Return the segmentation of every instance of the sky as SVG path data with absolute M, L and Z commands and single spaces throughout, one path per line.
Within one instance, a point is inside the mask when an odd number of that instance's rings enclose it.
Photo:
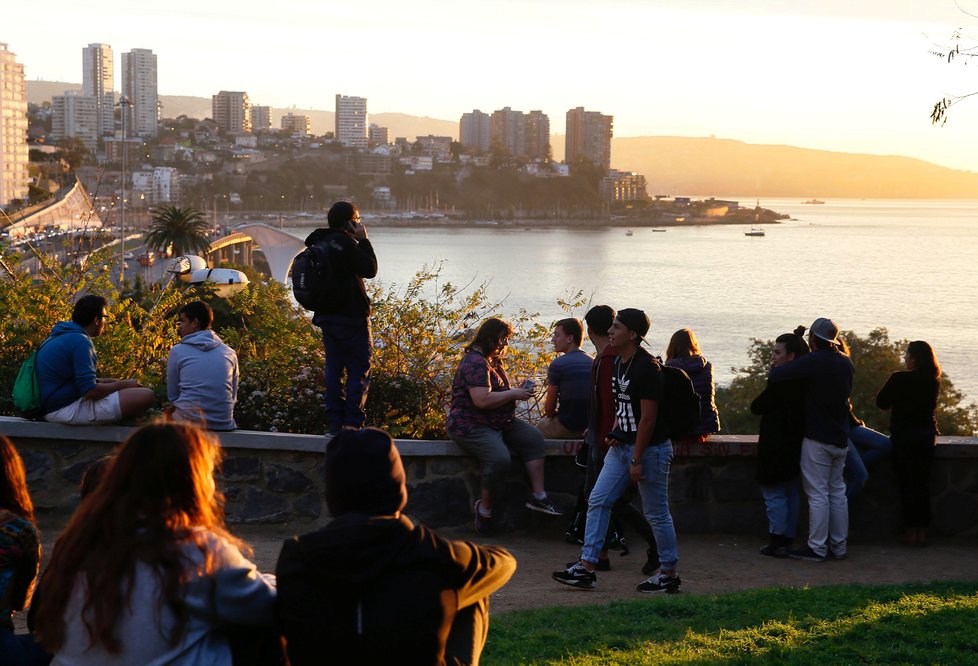
M 293 0 L 281 6 L 228 0 L 169 0 L 165 3 L 134 3 L 129 0 L 47 0 L 42 12 L 36 3 L 8 2 L 0 12 L 0 38 L 24 65 L 27 78 L 81 83 L 81 48 L 94 41 L 112 45 L 118 82 L 121 52 L 148 47 L 158 55 L 160 94 L 209 97 L 220 90 L 245 90 L 255 105 L 333 110 L 335 93 L 367 97 L 370 113 L 395 112 L 452 120 L 475 108 L 488 112 L 507 106 L 524 111 L 540 109 L 550 116 L 552 134 L 563 134 L 565 111 L 578 106 L 613 115 L 615 136 L 705 136 L 837 151 L 910 156 L 953 168 L 978 171 L 978 96 L 953 108 L 945 127 L 932 127 L 928 114 L 937 99 L 978 91 L 978 62 L 949 64 L 929 52 L 946 44 L 956 28 L 978 37 L 978 0 L 411 0 L 361 0 L 345 3 Z

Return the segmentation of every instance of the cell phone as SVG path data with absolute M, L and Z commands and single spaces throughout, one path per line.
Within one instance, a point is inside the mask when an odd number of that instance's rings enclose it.
M 536 384 L 534 380 L 528 379 L 521 384 L 521 388 L 524 390 L 531 391 L 534 389 Z

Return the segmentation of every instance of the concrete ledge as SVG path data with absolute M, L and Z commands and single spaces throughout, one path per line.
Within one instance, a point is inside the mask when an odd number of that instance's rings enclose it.
M 104 426 L 71 426 L 23 419 L 18 417 L 0 416 L 0 433 L 12 438 L 17 438 L 59 441 L 121 443 L 134 431 L 135 427 L 114 425 Z M 237 430 L 229 432 L 214 432 L 224 448 L 307 452 L 324 452 L 327 439 L 319 435 Z M 756 454 L 757 435 L 716 435 L 703 444 L 675 444 L 676 457 L 752 457 Z M 466 452 L 450 440 L 395 440 L 401 456 L 469 456 Z M 938 437 L 937 458 L 978 458 L 978 437 Z M 546 440 L 547 456 L 575 456 L 581 444 L 581 440 Z

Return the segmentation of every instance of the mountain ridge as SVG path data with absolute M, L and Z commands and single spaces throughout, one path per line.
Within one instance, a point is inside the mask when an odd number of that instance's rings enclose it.
M 734 192 L 756 197 L 849 198 L 978 198 L 978 173 L 945 167 L 913 157 L 854 153 L 772 144 L 751 144 L 740 140 L 709 137 L 645 136 L 641 137 L 617 137 L 612 139 L 612 168 L 639 173 L 647 178 L 649 195 L 684 196 L 706 196 Z M 458 122 L 390 112 L 369 114 L 371 122 L 390 128 L 392 139 L 402 136 L 410 139 L 431 134 L 458 138 Z M 203 97 L 160 95 L 164 117 L 188 116 L 202 118 L 211 116 L 211 99 Z M 319 135 L 332 131 L 335 125 L 335 112 L 322 110 L 272 107 L 272 125 L 277 126 L 282 115 L 289 112 L 309 115 L 313 133 Z M 28 98 L 31 103 L 40 103 L 71 89 L 80 89 L 80 84 L 42 81 L 27 81 Z M 552 134 L 551 140 L 554 160 L 564 159 L 563 134 Z

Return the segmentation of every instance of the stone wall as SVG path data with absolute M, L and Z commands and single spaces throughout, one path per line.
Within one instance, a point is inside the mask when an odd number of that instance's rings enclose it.
M 220 484 L 226 496 L 228 520 L 233 523 L 289 523 L 305 529 L 325 521 L 327 514 L 323 497 L 323 438 L 318 436 L 238 431 L 218 434 L 226 453 Z M 678 445 L 671 480 L 672 510 L 679 532 L 766 533 L 766 521 L 761 496 L 754 479 L 754 436 L 719 436 L 703 445 Z M 24 459 L 33 500 L 40 511 L 67 513 L 78 504 L 77 486 L 85 469 L 127 437 L 132 429 L 118 426 L 79 428 L 0 417 L 0 432 L 12 438 Z M 453 443 L 442 441 L 398 441 L 411 490 L 407 513 L 435 527 L 468 524 L 479 489 L 478 465 Z M 940 438 L 932 476 L 934 529 L 941 534 L 978 535 L 978 438 Z M 889 464 L 870 469 L 871 479 L 851 509 L 851 533 L 870 536 L 890 535 L 900 527 L 899 500 Z M 528 490 L 520 465 L 515 463 L 495 505 L 496 521 L 506 529 L 542 529 L 563 531 L 570 517 L 555 519 L 523 509 Z M 572 512 L 583 474 L 573 461 L 579 443 L 570 441 L 548 441 L 547 486 L 552 495 Z

